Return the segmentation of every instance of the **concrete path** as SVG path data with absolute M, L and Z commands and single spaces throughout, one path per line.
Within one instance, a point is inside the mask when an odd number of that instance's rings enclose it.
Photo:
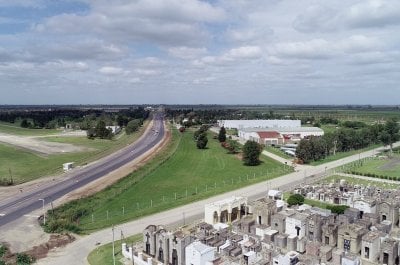
M 202 217 L 204 210 L 204 205 L 207 203 L 217 201 L 230 196 L 247 196 L 251 200 L 265 196 L 268 189 L 285 189 L 289 189 L 298 184 L 309 179 L 311 177 L 317 177 L 322 176 L 329 170 L 360 159 L 372 156 L 384 148 L 378 148 L 321 165 L 310 168 L 306 168 L 274 179 L 256 184 L 200 201 L 145 217 L 140 219 L 116 226 L 115 235 L 119 235 L 122 230 L 125 236 L 141 233 L 144 228 L 151 224 L 160 225 L 172 225 L 191 221 Z M 43 265 L 58 264 L 70 264 L 79 265 L 88 263 L 86 258 L 91 251 L 96 248 L 96 242 L 103 244 L 112 241 L 112 236 L 111 227 L 83 237 L 68 245 L 64 248 L 57 249 L 50 252 L 47 258 L 38 261 L 37 264 Z M 396 143 L 395 146 L 400 146 L 400 143 Z

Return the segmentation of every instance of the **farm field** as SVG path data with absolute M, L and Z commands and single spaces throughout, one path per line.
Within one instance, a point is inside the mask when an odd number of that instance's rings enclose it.
M 12 132 L 19 131 L 20 136 L 28 137 L 26 130 L 30 131 L 34 134 L 42 130 L 38 143 L 43 140 L 46 143 L 58 143 L 71 145 L 80 148 L 81 152 L 71 152 L 48 154 L 39 153 L 23 148 L 8 144 L 0 143 L 0 179 L 4 181 L 12 177 L 14 184 L 22 183 L 36 179 L 40 177 L 57 174 L 62 172 L 62 164 L 68 162 L 75 162 L 76 166 L 82 165 L 100 158 L 114 152 L 139 138 L 144 130 L 144 126 L 138 132 L 131 135 L 126 135 L 123 131 L 112 140 L 98 139 L 91 140 L 84 136 L 54 136 L 54 130 L 49 130 L 22 129 L 20 132 L 19 127 Z M 0 133 L 5 128 L 0 126 Z M 11 131 L 7 131 L 8 135 L 12 133 Z
M 237 155 L 227 154 L 226 150 L 221 147 L 218 141 L 209 136 L 208 149 L 202 150 L 197 149 L 193 137 L 193 132 L 187 131 L 181 136 L 177 130 L 173 130 L 173 138 L 167 147 L 151 161 L 141 168 L 112 186 L 97 194 L 65 205 L 56 211 L 57 220 L 64 219 L 69 220 L 68 213 L 74 215 L 78 212 L 83 214 L 76 225 L 85 232 L 89 232 L 130 220 L 146 215 L 168 209 L 217 194 L 232 190 L 264 180 L 273 178 L 293 170 L 268 158 L 262 157 L 262 164 L 255 167 L 245 167 Z

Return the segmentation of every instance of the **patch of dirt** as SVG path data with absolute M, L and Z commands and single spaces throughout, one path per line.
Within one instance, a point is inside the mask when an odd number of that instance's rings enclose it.
M 31 250 L 24 252 L 27 254 L 31 256 L 35 257 L 36 260 L 46 257 L 48 252 L 52 249 L 62 247 L 74 241 L 75 241 L 75 237 L 70 234 L 66 233 L 68 234 L 54 234 L 50 235 L 50 238 L 48 242 L 40 245 L 38 246 L 34 246 Z
M 239 160 L 243 160 L 243 154 L 241 153 L 237 153 L 239 154 L 235 154 L 235 157 Z
M 68 234 L 54 234 L 50 235 L 50 239 L 45 243 L 38 245 L 40 246 L 35 246 L 31 249 L 27 251 L 23 252 L 24 253 L 30 256 L 35 258 L 35 260 L 41 259 L 47 256 L 48 252 L 52 249 L 65 246 L 69 243 L 73 242 L 75 239 L 75 237 L 67 233 Z M 12 253 L 8 244 L 4 243 L 1 244 L 7 247 L 7 251 L 4 256 L 3 258 L 7 265 L 8 264 L 15 264 L 16 257 L 17 253 Z
M 80 146 L 76 146 L 71 144 L 63 143 L 50 142 L 37 139 L 33 137 L 21 136 L 14 135 L 2 133 L 0 133 L 0 141 L 7 144 L 21 148 L 27 149 L 36 153 L 44 155 L 57 154 L 63 153 L 80 152 L 90 150 L 89 148 Z
M 379 167 L 378 168 L 378 169 L 383 170 L 390 170 L 395 168 L 395 167 L 400 165 L 400 158 L 393 158 L 389 159 L 388 163 L 386 163 L 383 165 Z

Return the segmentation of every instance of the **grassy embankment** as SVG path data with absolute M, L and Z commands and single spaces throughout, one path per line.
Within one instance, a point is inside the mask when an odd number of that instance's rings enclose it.
M 103 245 L 99 246 L 95 249 L 89 254 L 87 259 L 88 259 L 89 264 L 94 265 L 100 265 L 113 264 L 112 251 L 112 243 L 110 243 Z M 123 240 L 119 240 L 115 241 L 114 246 L 115 244 L 115 254 L 116 264 L 120 265 L 124 264 L 119 261 L 123 258 L 121 244 L 125 243 L 129 246 L 134 245 L 142 240 L 143 238 L 142 234 L 139 234 L 131 236 Z
M 33 180 L 43 176 L 62 173 L 62 164 L 68 162 L 75 162 L 76 166 L 85 164 L 112 153 L 125 146 L 137 140 L 144 131 L 145 125 L 137 132 L 128 136 L 123 132 L 112 140 L 98 139 L 91 140 L 84 136 L 77 137 L 67 136 L 53 136 L 61 131 L 56 130 L 36 129 L 26 129 L 5 125 L 3 122 L 0 126 L 0 132 L 18 135 L 29 136 L 47 136 L 39 139 L 40 140 L 74 144 L 74 145 L 88 147 L 87 151 L 72 153 L 56 154 L 44 156 L 35 153 L 21 148 L 10 145 L 0 143 L 0 178 L 10 178 L 10 170 L 15 184 Z
M 284 152 L 278 148 L 270 146 L 266 146 L 265 149 L 267 151 L 276 155 L 285 159 L 292 160 L 295 158 L 293 157 L 288 155 Z
M 244 166 L 241 160 L 235 155 L 227 154 L 226 150 L 221 147 L 217 140 L 213 139 L 209 136 L 208 149 L 202 150 L 197 149 L 193 137 L 193 132 L 187 131 L 181 136 L 177 130 L 173 130 L 171 142 L 152 160 L 135 172 L 99 193 L 67 204 L 56 211 L 58 223 L 64 224 L 72 224 L 78 227 L 83 232 L 89 232 L 147 215 L 182 205 L 258 182 L 276 177 L 293 170 L 271 159 L 262 157 L 262 164 L 255 167 Z M 79 221 L 71 222 L 71 218 Z

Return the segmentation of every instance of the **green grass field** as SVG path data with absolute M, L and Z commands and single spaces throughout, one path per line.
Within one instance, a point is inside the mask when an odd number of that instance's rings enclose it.
M 262 157 L 262 164 L 255 167 L 244 166 L 242 162 L 237 156 L 228 154 L 220 145 L 218 141 L 209 137 L 208 149 L 200 150 L 196 148 L 192 132 L 186 132 L 181 136 L 177 131 L 173 129 L 173 139 L 165 149 L 147 164 L 129 176 L 96 195 L 85 198 L 66 205 L 59 210 L 64 214 L 77 209 L 85 212 L 78 225 L 85 233 L 137 218 L 141 216 L 150 214 L 198 200 L 268 179 L 276 177 L 293 170 L 271 159 Z
M 42 156 L 24 149 L 15 147 L 11 145 L 0 144 L 0 179 L 10 179 L 10 170 L 15 184 L 33 180 L 45 176 L 62 173 L 62 164 L 68 162 L 75 162 L 76 166 L 84 164 L 93 161 L 111 153 L 135 141 L 144 132 L 143 128 L 139 131 L 131 135 L 126 135 L 123 131 L 121 136 L 117 136 L 114 140 L 97 139 L 91 140 L 86 137 L 60 137 L 54 136 L 41 138 L 41 140 L 72 144 L 89 147 L 90 151 L 71 153 L 48 155 L 50 156 Z M 22 129 L 26 131 L 31 129 Z
M 294 158 L 288 155 L 282 151 L 278 148 L 277 148 L 270 146 L 266 146 L 265 149 L 267 151 L 281 157 L 285 159 L 291 160 L 295 159 Z
M 400 155 L 396 154 L 394 154 L 391 158 L 383 159 L 376 158 L 368 160 L 365 160 L 360 166 L 356 166 L 350 170 L 355 171 L 358 173 L 364 174 L 368 173 L 378 175 L 400 178 Z
M 106 265 L 113 264 L 112 249 L 112 243 L 107 243 L 109 244 L 101 245 L 99 246 L 90 253 L 87 258 L 90 265 Z M 115 256 L 116 264 L 120 265 L 124 264 L 119 261 L 123 258 L 121 246 L 122 243 L 126 243 L 129 246 L 134 245 L 142 240 L 142 234 L 138 234 L 129 237 L 123 240 L 119 240 L 115 241 L 114 245 L 115 247 Z
M 2 122 L 0 122 L 0 133 L 4 133 L 17 135 L 26 136 L 42 136 L 47 135 L 56 134 L 61 132 L 61 130 L 51 129 L 34 129 L 22 128 L 17 124 Z

